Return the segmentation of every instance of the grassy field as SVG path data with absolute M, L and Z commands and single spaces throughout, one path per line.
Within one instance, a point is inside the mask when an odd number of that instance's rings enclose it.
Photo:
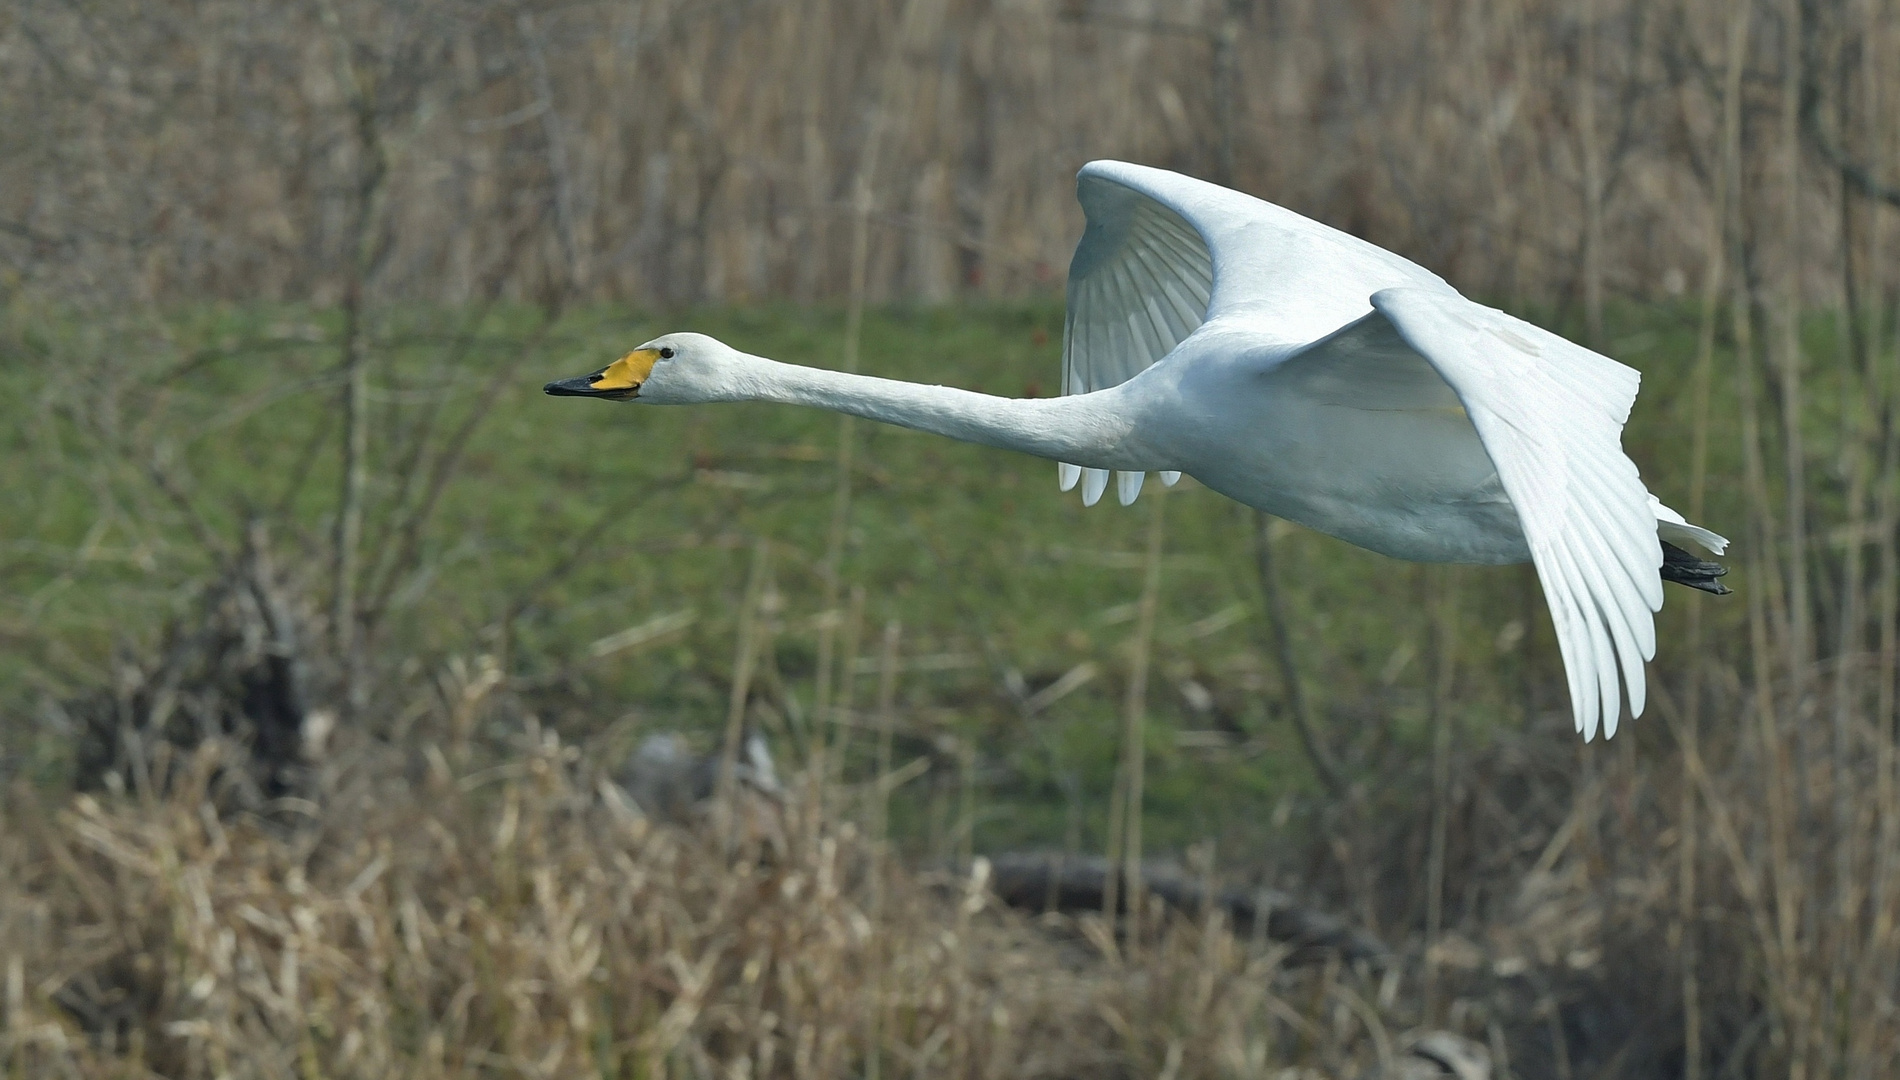
M 380 584 L 391 610 L 376 646 L 381 655 L 426 665 L 500 655 L 512 686 L 548 724 L 617 756 L 654 728 L 713 733 L 723 721 L 743 592 L 757 541 L 770 545 L 772 658 L 763 722 L 794 757 L 808 735 L 826 540 L 837 476 L 838 418 L 765 405 L 672 409 L 547 399 L 538 388 L 669 328 L 701 328 L 748 350 L 799 363 L 836 364 L 843 320 L 836 312 L 781 307 L 652 315 L 606 310 L 573 311 L 550 326 L 534 311 L 409 312 L 376 329 L 369 552 L 389 554 L 397 505 L 428 483 L 429 453 L 466 419 L 474 422 L 410 568 Z M 245 515 L 275 516 L 276 539 L 316 595 L 328 588 L 324 548 L 337 489 L 334 318 L 295 309 L 221 308 L 115 321 L 13 317 L 4 372 L 7 449 L 0 459 L 9 649 L 0 669 L 11 747 L 43 771 L 59 767 L 57 728 L 32 727 L 36 698 L 72 694 L 105 669 L 115 649 L 148 647 L 208 562 L 189 517 L 217 536 L 235 537 Z M 1050 463 L 883 426 L 859 424 L 842 580 L 865 593 L 856 700 L 872 697 L 874 644 L 887 620 L 902 623 L 900 760 L 927 755 L 935 767 L 899 815 L 918 845 L 944 851 L 942 806 L 962 744 L 976 748 L 978 847 L 1100 842 L 1151 495 L 1130 509 L 1057 493 Z M 1547 617 L 1527 569 L 1414 567 L 1282 524 L 1273 535 L 1309 692 L 1341 752 L 1362 765 L 1425 746 L 1432 596 L 1457 597 L 1453 695 L 1470 737 L 1566 708 Z M 1283 799 L 1312 790 L 1312 775 L 1279 711 L 1279 678 L 1260 647 L 1259 591 L 1245 510 L 1186 481 L 1169 501 L 1150 709 L 1152 841 L 1167 849 L 1210 837 L 1238 858 L 1261 844 Z M 864 327 L 865 371 L 1010 395 L 1047 394 L 1056 385 L 1061 309 L 1036 305 L 875 311 Z M 1691 313 L 1650 307 L 1625 311 L 1609 350 L 1646 373 L 1626 442 L 1655 489 L 1682 506 Z M 1077 668 L 1099 674 L 1028 721 L 1006 688 L 1043 689 Z M 684 628 L 597 659 L 589 645 L 667 615 Z M 1664 612 L 1658 668 L 1667 677 L 1678 604 Z M 1721 528 L 1736 500 L 1718 486 L 1709 522 Z

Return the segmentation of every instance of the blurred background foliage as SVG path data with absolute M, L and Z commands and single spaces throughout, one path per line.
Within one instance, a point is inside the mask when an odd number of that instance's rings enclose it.
M 1720 150 L 1729 3 L 1560 0 L 1198 0 L 1168 5 L 1074 0 L 660 0 L 636 3 L 496 3 L 443 0 L 123 4 L 21 0 L 0 16 L 0 259 L 11 269 L 6 286 L 68 301 L 343 300 L 366 275 L 379 299 L 461 304 L 492 297 L 609 299 L 639 305 L 836 300 L 847 290 L 859 184 L 870 188 L 869 299 L 933 302 L 1056 293 L 1081 220 L 1069 182 L 1085 160 L 1117 156 L 1225 180 L 1417 259 L 1477 296 L 1574 307 L 1593 297 L 1666 298 L 1700 286 Z M 1805 226 L 1799 254 L 1815 298 L 1838 295 L 1841 252 L 1836 162 L 1815 147 L 1812 173 L 1793 186 L 1767 146 L 1782 135 L 1784 41 L 1805 56 L 1795 103 L 1829 148 L 1882 185 L 1893 104 L 1884 69 L 1894 30 L 1878 3 L 1821 3 L 1797 10 L 1761 4 L 1742 75 L 1745 203 L 1752 219 L 1796 200 Z M 1756 267 L 1778 271 L 1790 237 L 1761 229 L 1748 249 Z M 1864 221 L 1888 245 L 1891 222 Z

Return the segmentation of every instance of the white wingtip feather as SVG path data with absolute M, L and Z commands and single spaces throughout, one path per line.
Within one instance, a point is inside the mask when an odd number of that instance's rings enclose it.
M 1118 500 L 1122 506 L 1131 505 L 1138 497 L 1145 479 L 1145 472 L 1118 471 L 1116 475 Z

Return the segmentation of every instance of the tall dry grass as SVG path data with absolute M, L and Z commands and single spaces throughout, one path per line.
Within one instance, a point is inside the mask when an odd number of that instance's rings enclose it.
M 985 891 L 987 862 L 962 875 L 906 871 L 855 826 L 824 817 L 813 788 L 776 798 L 748 788 L 735 795 L 738 843 L 710 816 L 680 825 L 649 819 L 572 747 L 528 727 L 514 752 L 463 774 L 432 750 L 413 761 L 355 755 L 320 816 L 232 814 L 220 809 L 220 775 L 244 765 L 227 744 L 155 757 L 153 790 L 46 804 L 24 788 L 11 793 L 0 838 L 0 963 L 6 970 L 0 1063 L 12 1076 L 250 1076 L 833 1077 L 849 1075 L 1000 1077 L 1154 1074 L 1167 1076 L 1356 1075 L 1405 1049 L 1367 982 L 1337 968 L 1287 970 L 1285 949 L 1233 936 L 1217 913 L 1151 914 L 1149 949 L 1124 964 L 1099 917 L 1031 919 L 999 908 Z
M 1282 852 L 1315 895 L 1399 946 L 1385 968 L 1349 970 L 1231 927 L 1220 908 L 1180 911 L 1149 900 L 1138 926 L 1090 912 L 1038 916 L 1004 909 L 986 892 L 987 861 L 943 871 L 904 863 L 882 840 L 890 761 L 858 780 L 833 781 L 823 753 L 781 789 L 734 777 L 685 817 L 648 816 L 617 783 L 605 745 L 569 745 L 521 715 L 511 740 L 447 744 L 479 712 L 488 731 L 515 707 L 474 664 L 414 727 L 410 750 L 343 733 L 303 794 L 260 803 L 245 789 L 250 749 L 218 738 L 185 752 L 159 741 L 124 783 L 73 796 L 13 787 L 0 818 L 0 1064 L 18 1076 L 914 1076 L 1427 1077 L 1407 1048 L 1446 1028 L 1488 1051 L 1495 1077 L 1677 1075 L 1686 1070 L 1676 989 L 1683 940 L 1696 942 L 1706 1076 L 1885 1075 L 1900 1049 L 1891 1010 L 1892 861 L 1865 833 L 1879 807 L 1851 788 L 1862 817 L 1850 879 L 1880 890 L 1841 915 L 1826 816 L 1799 843 L 1775 843 L 1748 748 L 1709 738 L 1679 773 L 1670 759 L 1600 757 L 1583 771 L 1557 725 L 1476 746 L 1441 743 L 1439 809 L 1406 814 L 1402 803 L 1435 790 L 1425 775 L 1339 803 L 1310 849 Z M 1696 909 L 1683 917 L 1677 903 L 1678 778 L 1685 773 L 1708 820 Z M 1729 715 L 1740 687 L 1718 676 L 1709 690 L 1714 715 Z M 1200 852 L 1193 873 L 1213 879 L 1212 852 Z M 1663 698 L 1661 712 L 1677 728 L 1680 703 Z M 1428 882 L 1444 892 L 1427 920 Z

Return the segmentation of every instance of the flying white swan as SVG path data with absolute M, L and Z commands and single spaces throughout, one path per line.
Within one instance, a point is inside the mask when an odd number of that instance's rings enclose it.
M 658 337 L 592 375 L 548 383 L 546 393 L 667 404 L 759 400 L 813 406 L 1053 459 L 1064 491 L 1081 482 L 1084 504 L 1097 502 L 1113 470 L 1121 503 L 1134 501 L 1148 471 L 1172 484 L 1182 472 L 1230 498 L 1388 556 L 1419 561 L 1494 564 L 1534 561 L 1552 613 L 1579 732 L 1615 734 L 1620 708 L 1618 663 L 1633 715 L 1641 715 L 1664 578 L 1716 593 L 1723 570 L 1665 541 L 1692 542 L 1719 555 L 1728 541 L 1683 519 L 1648 493 L 1619 439 L 1640 382 L 1637 371 L 1507 314 L 1469 301 L 1434 273 L 1376 246 L 1245 194 L 1155 168 L 1101 160 L 1081 169 L 1076 190 L 1088 221 L 1069 270 L 1062 397 L 1024 400 L 778 363 L 689 332 Z

